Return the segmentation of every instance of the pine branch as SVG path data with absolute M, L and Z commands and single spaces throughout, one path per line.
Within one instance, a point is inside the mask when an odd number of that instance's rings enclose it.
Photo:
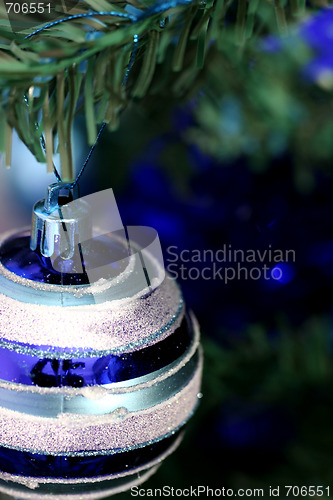
M 46 158 L 42 142 L 36 139 L 36 126 L 35 117 L 39 117 L 38 133 L 46 137 L 46 149 L 51 148 L 50 130 L 61 139 L 59 143 L 62 165 L 67 177 L 71 176 L 71 158 L 70 133 L 75 115 L 83 103 L 89 142 L 94 142 L 98 123 L 106 122 L 111 129 L 115 128 L 120 113 L 131 98 L 142 98 L 158 90 L 163 93 L 181 92 L 183 96 L 188 92 L 201 71 L 205 71 L 206 60 L 212 44 L 225 54 L 234 59 L 238 57 L 239 45 L 251 44 L 258 36 L 258 25 L 264 33 L 277 32 L 277 26 L 285 33 L 287 24 L 294 21 L 297 8 L 294 0 L 290 7 L 284 7 L 279 0 L 268 4 L 263 0 L 220 0 L 204 3 L 195 0 L 154 3 L 150 1 L 143 4 L 135 0 L 111 2 L 107 0 L 85 0 L 79 2 L 69 13 L 76 18 L 61 23 L 69 14 L 61 15 L 51 23 L 47 23 L 14 33 L 2 6 L 0 26 L 0 89 L 1 121 L 6 120 L 10 129 L 15 127 L 20 137 L 39 160 Z M 132 52 L 134 35 L 138 35 L 140 46 L 128 83 L 126 94 L 119 83 L 124 79 Z M 113 12 L 113 15 L 96 15 L 91 18 L 91 11 Z M 0 153 L 4 151 L 8 142 L 0 140 Z M 117 71 L 116 82 L 110 72 L 110 67 Z M 31 97 L 28 101 L 29 110 L 26 109 L 25 97 L 28 93 Z M 24 22 L 27 16 L 17 17 L 16 23 Z M 50 169 L 50 151 L 47 155 Z

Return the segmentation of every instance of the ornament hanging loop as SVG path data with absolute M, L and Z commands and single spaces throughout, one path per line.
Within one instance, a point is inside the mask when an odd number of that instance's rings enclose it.
M 77 198 L 78 198 L 78 186 L 70 183 L 62 182 L 57 182 L 59 183 L 54 183 L 48 186 L 47 191 L 47 195 L 45 199 L 44 206 L 46 212 L 50 214 L 56 209 L 60 206 L 65 204 L 61 198 L 60 194 L 62 190 L 67 190 L 68 194 L 66 198 L 68 198 L 67 203 Z

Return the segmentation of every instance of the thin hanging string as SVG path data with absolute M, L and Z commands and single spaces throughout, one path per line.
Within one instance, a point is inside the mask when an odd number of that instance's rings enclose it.
M 29 39 L 47 29 L 68 21 L 79 19 L 95 17 L 99 16 L 116 17 L 127 19 L 135 23 L 159 13 L 175 7 L 192 3 L 195 0 L 170 0 L 153 6 L 142 12 L 140 12 L 136 15 L 112 11 L 108 12 L 102 11 L 94 11 L 87 13 L 73 15 L 47 24 L 26 36 L 25 39 Z M 70 185 L 72 190 L 78 183 L 89 162 L 92 155 L 106 126 L 106 122 L 104 121 L 90 150 L 75 180 Z M 136 33 L 133 38 L 133 46 L 130 60 L 122 83 L 122 87 L 126 84 L 135 61 L 139 45 L 139 37 Z M 58 182 L 61 182 L 61 177 L 54 164 L 53 169 Z M 45 154 L 46 148 L 44 137 L 40 137 L 41 144 Z M 28 104 L 27 96 L 23 96 L 27 104 Z M 35 127 L 39 127 L 37 123 Z
M 80 179 L 92 155 L 104 130 L 105 126 L 106 128 L 106 123 L 104 122 L 101 127 L 99 131 L 95 141 L 91 148 L 83 165 L 77 176 L 75 181 L 70 185 L 72 189 L 76 186 Z
M 138 49 L 139 43 L 139 36 L 136 34 L 135 33 L 133 40 L 133 46 L 130 60 L 122 83 L 123 87 L 126 84 L 131 70 L 134 64 L 136 57 Z

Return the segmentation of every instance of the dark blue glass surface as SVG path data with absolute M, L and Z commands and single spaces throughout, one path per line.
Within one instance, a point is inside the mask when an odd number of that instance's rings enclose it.
M 153 444 L 127 452 L 120 452 L 113 455 L 103 455 L 80 457 L 74 457 L 43 455 L 21 451 L 0 447 L 0 471 L 8 473 L 22 476 L 39 477 L 62 478 L 87 478 L 119 473 L 125 471 L 129 471 L 150 462 L 166 451 L 176 440 L 181 431 L 178 431 L 173 435 Z
M 0 346 L 0 379 L 5 381 L 19 383 L 27 385 L 37 385 L 43 387 L 60 387 L 64 386 L 77 387 L 99 384 L 106 384 L 123 381 L 142 376 L 160 369 L 169 364 L 185 353 L 193 338 L 193 332 L 190 320 L 186 315 L 180 326 L 168 337 L 155 344 L 130 353 L 117 355 L 82 357 L 76 357 L 68 360 L 50 359 L 45 351 L 45 357 L 41 358 L 32 355 L 16 352 Z M 55 349 L 48 348 L 49 353 Z M 25 346 L 30 348 L 35 346 Z
M 40 253 L 39 244 L 34 252 L 30 248 L 30 234 L 24 233 L 10 238 L 3 243 L 0 248 L 0 261 L 8 270 L 24 278 L 39 282 L 58 285 L 85 285 L 90 283 L 88 276 L 85 272 L 81 273 L 62 273 L 54 269 L 50 258 L 45 257 Z M 128 258 L 128 251 L 126 245 L 118 240 L 123 236 L 123 231 L 119 231 L 103 236 L 94 238 L 82 244 L 83 264 L 83 268 L 94 269 L 94 278 L 96 282 L 101 278 L 108 279 L 116 276 L 124 270 L 127 264 L 125 259 Z M 70 260 L 65 261 L 68 266 L 68 270 L 75 271 L 71 266 L 75 264 Z M 105 265 L 109 263 L 108 270 L 109 275 L 105 275 Z M 100 275 L 97 268 L 101 268 L 101 273 Z

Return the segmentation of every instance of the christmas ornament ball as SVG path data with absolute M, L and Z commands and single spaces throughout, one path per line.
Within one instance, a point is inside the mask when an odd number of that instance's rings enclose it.
M 200 391 L 202 358 L 199 342 L 199 329 L 193 314 L 186 310 L 179 288 L 173 279 L 163 273 L 160 263 L 148 249 L 129 252 L 129 241 L 122 229 L 90 239 L 84 234 L 87 244 L 77 245 L 77 234 L 85 233 L 81 209 L 80 216 L 66 213 L 66 204 L 60 204 L 59 198 L 53 206 L 35 205 L 32 234 L 28 231 L 18 231 L 3 236 L 0 246 L 0 491 L 21 499 L 59 498 L 99 499 L 123 491 L 143 482 L 154 473 L 164 458 L 174 451 L 181 440 L 185 424 L 196 408 Z M 79 248 L 81 263 L 96 271 L 94 280 L 86 280 L 88 272 L 76 272 L 73 255 L 68 249 Z M 56 247 L 61 248 L 65 233 L 69 245 L 56 266 L 51 257 Z M 112 250 L 112 265 L 96 266 L 95 258 L 102 248 L 105 256 Z M 152 274 L 160 277 L 159 281 L 149 279 Z

